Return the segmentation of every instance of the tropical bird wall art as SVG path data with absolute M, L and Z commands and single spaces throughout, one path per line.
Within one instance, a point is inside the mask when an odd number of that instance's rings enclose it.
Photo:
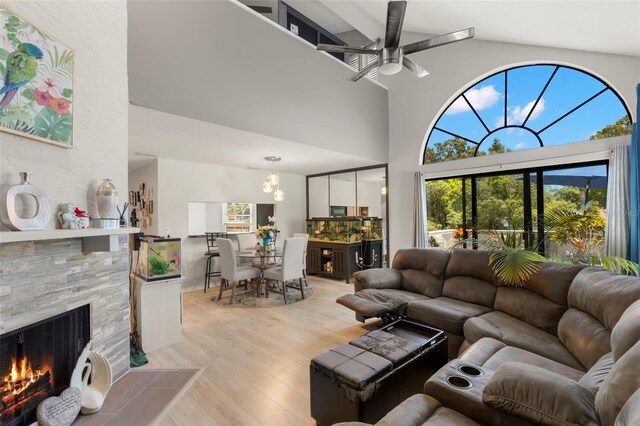
M 6 132 L 65 147 L 73 147 L 73 102 L 74 54 L 73 50 L 50 36 L 3 5 L 0 5 L 0 131 Z
M 0 88 L 0 95 L 4 95 L 0 101 L 0 113 L 4 111 L 9 104 L 14 98 L 19 88 L 25 85 L 36 78 L 38 65 L 37 60 L 42 59 L 44 54 L 40 48 L 30 43 L 21 43 L 16 50 L 9 55 L 6 62 L 4 76 L 4 87 Z

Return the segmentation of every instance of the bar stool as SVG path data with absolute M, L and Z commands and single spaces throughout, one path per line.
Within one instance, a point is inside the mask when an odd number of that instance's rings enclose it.
M 219 258 L 220 256 L 217 239 L 220 238 L 227 238 L 228 234 L 224 232 L 206 232 L 207 250 L 204 254 L 207 258 L 206 264 L 204 290 L 205 293 L 210 286 L 211 278 L 221 277 L 221 272 L 214 270 L 215 258 Z

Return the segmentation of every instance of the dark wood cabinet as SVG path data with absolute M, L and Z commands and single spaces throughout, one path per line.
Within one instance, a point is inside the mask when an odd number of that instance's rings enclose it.
M 317 274 L 322 272 L 321 255 L 321 248 L 317 246 L 312 245 L 312 243 L 309 243 L 307 249 L 307 261 L 306 265 L 308 274 Z
M 331 242 L 309 241 L 307 251 L 307 273 L 319 275 L 334 278 L 340 278 L 345 279 L 348 284 L 354 272 L 360 270 L 356 261 L 356 256 L 361 256 L 362 247 L 360 242 L 354 243 L 337 243 Z

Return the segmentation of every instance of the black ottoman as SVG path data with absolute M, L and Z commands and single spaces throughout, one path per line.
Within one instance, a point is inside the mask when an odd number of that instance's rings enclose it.
M 447 363 L 447 342 L 443 332 L 419 323 L 404 319 L 400 319 L 379 330 L 374 331 L 321 354 L 313 359 L 310 366 L 311 398 L 311 415 L 319 425 L 326 426 L 345 421 L 359 421 L 369 423 L 375 423 L 389 411 L 413 394 L 421 393 L 426 380 L 441 367 Z

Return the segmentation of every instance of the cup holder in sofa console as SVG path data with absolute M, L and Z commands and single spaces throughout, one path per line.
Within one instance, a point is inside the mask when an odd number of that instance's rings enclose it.
M 450 376 L 446 379 L 448 384 L 456 388 L 463 389 L 467 389 L 471 387 L 471 382 L 465 378 L 458 376 Z
M 478 368 L 474 366 L 470 365 L 463 365 L 459 367 L 459 371 L 466 375 L 471 376 L 479 376 L 483 374 L 483 372 Z

